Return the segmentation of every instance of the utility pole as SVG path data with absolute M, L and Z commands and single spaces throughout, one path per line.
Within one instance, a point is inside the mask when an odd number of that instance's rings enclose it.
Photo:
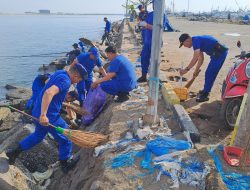
M 143 119 L 145 123 L 152 124 L 156 122 L 158 118 L 157 117 L 158 100 L 159 90 L 159 75 L 160 59 L 160 55 L 162 43 L 163 26 L 163 22 L 164 10 L 165 0 L 154 0 L 154 11 L 153 26 L 152 43 L 151 48 L 150 69 L 149 87 L 148 104 L 146 111 L 146 114 Z
M 128 0 L 126 0 L 126 13 L 125 18 L 127 18 L 128 14 Z
M 175 2 L 174 1 L 176 0 L 173 0 L 172 4 L 173 2 L 173 16 L 175 13 Z
M 188 4 L 187 13 L 189 12 L 189 0 L 188 0 Z

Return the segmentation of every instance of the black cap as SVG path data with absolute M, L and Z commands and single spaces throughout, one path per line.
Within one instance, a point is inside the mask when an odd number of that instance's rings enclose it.
M 189 37 L 190 39 L 190 35 L 186 33 L 185 33 L 181 34 L 181 36 L 179 38 L 180 44 L 179 48 L 181 48 L 183 44 L 183 42 L 187 40 Z
M 75 43 L 71 46 L 76 47 L 78 47 L 78 45 L 79 44 Z
M 78 99 L 78 92 L 74 90 L 73 90 L 69 92 L 68 91 L 68 95 L 72 97 L 74 99 Z

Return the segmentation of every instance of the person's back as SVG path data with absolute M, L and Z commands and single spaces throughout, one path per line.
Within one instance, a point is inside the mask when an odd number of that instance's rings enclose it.
M 192 38 L 192 42 L 193 48 L 194 50 L 199 49 L 200 49 L 201 52 L 205 52 L 206 54 L 211 56 L 212 55 L 212 51 L 216 44 L 217 42 L 218 44 L 218 39 L 217 41 L 214 37 L 207 35 L 203 35 L 201 36 L 193 36 Z
M 40 74 L 35 78 L 32 84 L 32 95 L 31 97 L 26 104 L 25 109 L 28 112 L 32 111 L 34 104 L 35 103 L 37 98 L 45 85 L 46 82 L 50 76 L 50 74 L 46 73 L 48 74 L 42 74 L 42 75 Z
M 109 32 L 107 33 L 111 32 L 111 23 L 108 19 L 106 22 L 105 28 L 105 32 Z
M 56 95 L 53 98 L 49 106 L 47 116 L 52 123 L 56 121 L 60 117 L 59 113 L 61 109 L 62 104 L 65 99 L 67 93 L 70 87 L 71 83 L 71 81 L 67 71 L 63 70 L 61 70 L 56 72 L 50 77 L 50 78 L 40 93 L 34 106 L 32 113 L 33 116 L 38 118 L 39 117 L 41 113 L 41 109 L 42 99 L 45 92 L 48 89 L 52 86 L 55 85 L 59 88 L 60 92 Z
M 116 76 L 115 78 L 121 83 L 119 84 L 125 88 L 127 87 L 131 88 L 135 88 L 136 84 L 136 75 L 132 64 L 126 57 L 122 55 L 118 55 L 115 59 L 111 61 L 109 69 L 109 71 L 116 72 Z

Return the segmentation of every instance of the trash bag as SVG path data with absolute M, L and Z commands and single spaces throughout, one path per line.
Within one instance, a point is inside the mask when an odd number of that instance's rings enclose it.
M 99 114 L 103 109 L 106 103 L 107 97 L 106 93 L 102 90 L 100 86 L 99 86 L 95 89 L 90 89 L 85 100 L 83 104 L 83 108 L 88 112 L 88 114 L 83 116 L 82 118 L 82 122 L 84 125 L 88 125 L 92 123 L 94 120 Z
M 191 148 L 191 144 L 189 142 L 182 140 L 177 140 L 172 138 L 166 137 L 157 137 L 157 138 L 153 140 L 148 142 L 147 144 L 147 148 L 153 153 L 158 156 L 160 156 L 164 154 L 167 154 L 173 151 L 180 150 L 184 150 L 189 149 Z

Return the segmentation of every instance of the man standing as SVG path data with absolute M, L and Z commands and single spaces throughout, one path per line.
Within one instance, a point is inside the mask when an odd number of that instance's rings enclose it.
M 72 158 L 72 142 L 67 139 L 64 135 L 58 133 L 55 129 L 48 126 L 49 123 L 64 128 L 68 128 L 66 123 L 60 115 L 60 111 L 64 100 L 69 89 L 72 83 L 77 83 L 83 79 L 87 78 L 87 72 L 83 66 L 77 63 L 73 68 L 72 66 L 68 72 L 63 70 L 55 72 L 50 78 L 42 90 L 39 95 L 32 111 L 32 115 L 37 118 L 39 118 L 39 122 L 35 122 L 36 127 L 34 132 L 20 142 L 18 147 L 7 150 L 6 153 L 7 157 L 9 157 L 9 163 L 14 165 L 16 157 L 22 152 L 30 149 L 42 141 L 45 137 L 48 132 L 52 135 L 59 145 L 59 158 L 61 165 L 63 171 L 66 172 L 70 169 L 75 166 L 75 165 L 79 159 L 79 157 Z
M 107 39 L 108 41 L 109 39 L 108 40 L 111 31 L 111 22 L 109 21 L 108 20 L 106 16 L 104 19 L 105 23 L 106 22 L 104 34 L 103 33 L 101 45 L 103 45 L 104 41 Z
M 139 82 L 146 82 L 147 80 L 147 76 L 148 70 L 150 63 L 151 52 L 152 38 L 153 20 L 154 13 L 153 11 L 149 13 L 148 13 L 146 21 L 143 21 L 139 23 L 139 26 L 143 27 L 145 30 L 145 37 L 143 46 L 141 54 L 141 58 L 142 76 L 136 81 Z M 165 16 L 164 14 L 163 21 L 163 26 L 165 22 Z M 154 0 L 153 3 L 153 8 L 154 6 Z
M 93 81 L 93 70 L 96 65 L 99 69 L 99 71 L 104 77 L 106 74 L 106 72 L 104 68 L 103 69 L 103 64 L 100 58 L 100 54 L 98 49 L 94 46 L 89 49 L 89 52 L 80 54 L 74 61 L 71 66 L 73 66 L 77 63 L 79 63 L 87 70 L 88 76 L 87 80 L 84 80 L 77 84 L 77 90 L 79 95 L 79 99 L 80 105 L 82 105 L 86 94 L 89 90 Z
M 205 73 L 205 81 L 203 90 L 200 91 L 198 96 L 196 100 L 198 102 L 202 102 L 207 101 L 210 99 L 208 97 L 213 85 L 216 78 L 227 56 L 228 52 L 228 48 L 219 43 L 218 40 L 211 36 L 204 35 L 202 36 L 195 36 L 191 37 L 189 34 L 185 33 L 179 37 L 180 45 L 181 48 L 183 46 L 189 48 L 193 47 L 194 52 L 192 60 L 186 68 L 180 70 L 180 74 L 182 75 L 186 74 L 189 70 L 197 64 L 193 76 L 197 76 L 202 65 L 204 61 L 204 52 L 208 55 L 210 56 L 210 62 Z
M 116 48 L 112 46 L 108 46 L 105 51 L 109 60 L 111 61 L 110 63 L 109 70 L 106 76 L 101 79 L 96 81 L 92 84 L 92 88 L 96 88 L 100 83 L 102 90 L 111 95 L 118 95 L 118 100 L 117 98 L 116 102 L 121 102 L 125 101 L 129 99 L 129 92 L 134 89 L 137 85 L 136 80 L 136 75 L 133 67 L 131 62 L 125 57 L 123 55 L 119 55 Z
M 144 21 L 146 20 L 148 13 L 148 11 L 144 9 L 143 5 L 139 5 L 138 8 L 140 12 L 139 13 L 138 18 L 139 22 Z M 145 35 L 145 28 L 143 28 L 141 30 L 142 40 L 144 43 Z

